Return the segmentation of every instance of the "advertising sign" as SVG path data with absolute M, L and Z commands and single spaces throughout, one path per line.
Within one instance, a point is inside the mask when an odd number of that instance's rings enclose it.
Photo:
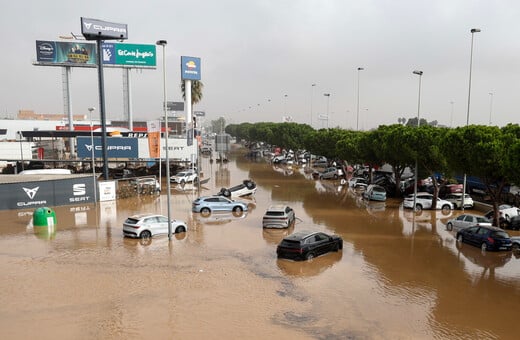
M 94 188 L 91 176 L 84 176 L 68 179 L 64 178 L 57 180 L 39 181 L 5 184 L 1 186 L 0 195 L 0 210 L 23 209 L 32 209 L 44 206 L 53 206 L 68 205 L 80 203 L 89 203 L 94 202 Z
M 86 43 L 79 43 L 51 41 L 42 41 L 36 40 L 36 46 L 37 62 L 47 63 L 68 64 L 75 66 L 89 66 L 94 67 L 97 65 L 96 44 Z
M 161 122 L 159 119 L 154 121 L 147 121 L 148 140 L 149 148 L 149 153 L 151 158 L 160 158 L 160 144 Z
M 96 19 L 87 18 L 81 17 L 81 25 L 82 33 L 86 40 L 115 40 L 126 39 L 128 38 L 127 31 L 127 25 L 123 24 L 108 22 Z
M 184 102 L 174 102 L 168 101 L 167 104 L 167 110 L 172 111 L 184 111 Z
M 200 58 L 194 57 L 185 56 L 181 56 L 181 80 L 201 80 L 201 71 Z
M 133 66 L 141 66 L 156 67 L 156 45 L 131 44 L 111 43 L 102 43 L 103 55 L 103 64 L 108 65 Z
M 116 182 L 114 181 L 105 181 L 101 182 L 98 182 L 99 190 L 99 201 L 101 202 L 108 201 L 112 201 L 116 199 Z
M 107 138 L 107 154 L 109 158 L 138 158 L 138 143 L 136 138 L 113 137 L 111 138 Z M 91 139 L 90 137 L 77 137 L 77 153 L 80 158 L 92 158 L 92 149 L 94 146 L 94 158 L 102 158 L 102 141 L 101 137 L 95 137 Z

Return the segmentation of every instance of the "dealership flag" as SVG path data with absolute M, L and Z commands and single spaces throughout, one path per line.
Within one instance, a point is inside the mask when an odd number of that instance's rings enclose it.
M 148 142 L 150 158 L 160 158 L 160 142 L 161 124 L 160 120 L 155 120 L 153 121 L 147 121 Z

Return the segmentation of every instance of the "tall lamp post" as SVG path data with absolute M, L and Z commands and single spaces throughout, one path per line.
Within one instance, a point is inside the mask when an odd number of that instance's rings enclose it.
M 88 110 L 90 114 L 90 124 L 91 144 L 91 164 L 93 177 L 94 191 L 94 202 L 97 202 L 97 189 L 95 171 L 95 146 L 93 136 L 93 122 L 92 113 L 95 109 L 95 107 L 89 107 Z
M 324 93 L 323 95 L 327 97 L 327 114 L 326 112 L 327 116 L 327 130 L 329 127 L 329 111 L 330 95 L 332 94 L 328 93 Z
M 313 102 L 314 88 L 316 87 L 316 83 L 312 83 L 311 86 L 311 90 L 310 111 L 310 125 L 312 128 L 313 124 L 312 118 L 313 112 Z
M 450 117 L 450 129 L 453 125 L 453 118 L 454 104 L 455 102 L 454 101 L 450 101 L 451 106 Z
M 421 86 L 423 71 L 416 70 L 412 73 L 419 76 L 419 83 L 418 98 L 417 119 L 417 127 L 421 126 L 420 125 L 420 113 L 421 91 Z M 419 177 L 418 174 L 418 159 L 416 155 L 415 166 L 415 171 L 414 192 L 414 200 L 413 207 L 414 211 L 416 210 L 417 192 L 417 185 Z
M 284 96 L 284 116 L 287 116 L 287 109 L 286 111 L 287 103 L 287 99 L 288 95 L 286 93 Z
M 364 68 L 362 67 L 358 67 L 357 70 L 357 110 L 356 127 L 356 131 L 359 131 L 359 112 L 360 94 L 360 71 L 364 70 Z
M 168 138 L 169 140 L 168 132 L 169 126 L 168 126 L 167 103 L 166 78 L 165 48 L 167 44 L 167 40 L 158 40 L 156 43 L 157 45 L 162 46 L 163 76 L 163 107 L 165 126 L 165 144 L 166 150 L 165 154 L 166 160 L 166 170 L 167 192 L 167 206 L 168 228 L 168 239 L 171 240 L 172 233 L 171 218 L 171 207 L 170 200 L 171 202 L 170 194 L 171 196 L 170 187 L 170 170 L 169 157 Z
M 491 92 L 489 93 L 490 97 L 490 105 L 489 122 L 490 127 L 492 123 L 492 119 L 493 103 L 493 99 L 494 93 Z
M 477 33 L 482 31 L 478 28 L 474 28 L 470 30 L 471 34 L 471 41 L 470 58 L 469 81 L 468 92 L 468 96 L 467 115 L 466 126 L 469 126 L 470 104 L 471 93 L 472 73 L 473 48 L 474 37 L 474 33 Z M 463 181 L 463 188 L 461 206 L 462 211 L 464 211 L 464 205 L 466 189 L 467 175 L 465 171 Z

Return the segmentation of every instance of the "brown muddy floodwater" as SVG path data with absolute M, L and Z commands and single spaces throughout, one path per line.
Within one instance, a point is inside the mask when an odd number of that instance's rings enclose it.
M 239 218 L 225 214 L 203 218 L 191 212 L 191 201 L 199 195 L 188 186 L 181 190 L 172 186 L 172 213 L 174 218 L 186 220 L 190 229 L 184 234 L 174 236 L 169 243 L 167 237 L 158 237 L 149 242 L 122 238 L 122 222 L 131 214 L 149 212 L 167 214 L 166 195 L 128 199 L 83 206 L 55 207 L 58 223 L 56 230 L 36 230 L 32 226 L 32 211 L 0 211 L 0 298 L 0 339 L 388 339 L 515 339 L 520 331 L 518 309 L 520 302 L 520 256 L 511 252 L 491 253 L 465 244 L 458 248 L 453 234 L 445 229 L 446 221 L 459 213 L 424 211 L 414 219 L 411 211 L 403 211 L 398 200 L 390 200 L 385 203 L 364 202 L 356 193 L 331 181 L 313 181 L 302 169 L 276 168 L 265 162 L 252 162 L 236 153 L 227 164 L 212 164 L 205 157 L 202 168 L 211 179 L 202 189 L 201 196 L 215 193 L 221 188 L 235 185 L 247 178 L 253 178 L 259 187 L 255 197 L 249 199 L 252 209 Z M 344 249 L 315 259 L 311 262 L 292 262 L 276 259 L 276 245 L 285 234 L 304 229 L 318 230 L 341 235 L 344 240 Z M 295 209 L 298 223 L 287 231 L 262 230 L 261 218 L 269 204 L 283 201 Z

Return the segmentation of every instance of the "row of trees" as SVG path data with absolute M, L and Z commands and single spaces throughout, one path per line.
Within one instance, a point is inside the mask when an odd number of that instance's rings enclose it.
M 307 150 L 311 153 L 344 160 L 351 164 L 367 164 L 371 166 L 379 166 L 387 162 L 393 167 L 397 189 L 399 189 L 399 181 L 406 167 L 413 168 L 417 159 L 419 166 L 419 178 L 431 177 L 435 180 L 434 173 L 442 173 L 449 177 L 455 174 L 464 174 L 479 177 L 486 187 L 494 207 L 496 217 L 504 185 L 511 183 L 520 183 L 520 125 L 510 124 L 504 127 L 474 125 L 454 128 L 439 127 L 423 124 L 419 127 L 399 124 L 382 126 L 370 131 L 355 131 L 336 128 L 315 130 L 307 124 L 287 123 L 243 123 L 226 126 L 225 131 L 239 140 L 251 142 L 264 142 L 268 144 L 295 150 Z M 438 183 L 434 183 L 436 196 L 438 191 Z

